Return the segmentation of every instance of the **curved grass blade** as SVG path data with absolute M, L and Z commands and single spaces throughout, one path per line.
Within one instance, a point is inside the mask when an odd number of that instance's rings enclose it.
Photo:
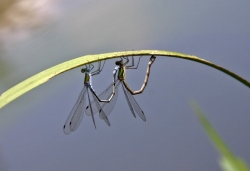
M 136 51 L 115 52 L 102 54 L 90 55 L 86 55 L 66 62 L 59 64 L 41 72 L 31 77 L 11 88 L 0 95 L 0 108 L 1 108 L 20 96 L 34 88 L 48 81 L 52 78 L 62 73 L 88 63 L 92 63 L 97 61 L 114 58 L 118 58 L 128 56 L 132 56 L 150 55 L 170 57 L 179 58 L 193 61 L 198 62 L 204 64 L 221 71 L 237 80 L 245 85 L 250 88 L 250 82 L 230 71 L 220 66 L 210 62 L 198 57 L 191 55 L 184 54 L 176 52 L 167 51 L 161 50 L 140 50 Z
M 77 101 L 74 106 L 70 113 L 70 114 L 67 119 L 64 125 L 63 130 L 66 135 L 76 130 L 80 124 L 82 120 L 84 113 L 84 109 L 86 101 L 85 95 L 87 88 L 85 85 L 84 86 L 77 100 Z

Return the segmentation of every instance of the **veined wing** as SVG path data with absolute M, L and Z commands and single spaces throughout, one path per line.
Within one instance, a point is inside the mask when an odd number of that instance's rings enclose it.
M 110 102 L 100 102 L 98 101 L 101 107 L 101 108 L 104 112 L 107 117 L 112 111 L 116 103 L 118 95 L 118 88 L 120 84 L 120 82 L 121 81 L 117 80 L 115 82 L 115 93 L 113 97 Z M 113 83 L 111 83 L 108 88 L 103 91 L 98 97 L 102 99 L 107 99 L 112 94 L 113 88 Z M 95 101 L 92 101 L 91 103 L 93 111 L 93 115 L 94 114 L 100 111 L 97 107 L 98 106 L 92 104 L 95 104 Z M 86 115 L 91 116 L 91 112 L 89 106 L 87 106 L 86 109 Z M 101 117 L 101 115 L 100 114 L 100 118 L 103 119 L 105 119 Z
M 123 84 L 122 85 L 123 91 L 127 101 L 129 107 L 131 111 L 131 112 L 136 119 L 136 116 L 130 101 L 128 96 L 129 96 L 127 91 Z
M 108 119 L 101 106 L 98 100 L 95 95 L 94 95 L 92 91 L 91 92 L 91 93 L 95 103 L 100 115 L 100 119 L 101 118 L 106 122 L 109 127 L 110 125 L 110 123 Z M 92 108 L 93 110 L 93 105 Z M 91 103 L 90 104 L 91 106 Z
M 119 86 L 121 83 L 121 81 L 119 81 L 115 87 L 115 94 L 109 103 L 103 103 L 102 108 L 103 111 L 105 112 L 106 116 L 110 115 L 110 114 L 113 110 L 117 101 L 118 95 L 118 90 Z M 102 117 L 101 119 L 103 119 Z
M 128 100 L 127 101 L 130 108 L 131 110 L 131 105 L 132 107 L 139 117 L 144 121 L 146 121 L 146 117 L 145 117 L 144 113 L 137 102 L 136 101 L 132 94 L 123 86 L 124 91 L 126 92 L 125 95 L 125 97 L 127 93 Z M 133 110 L 130 111 L 133 113 L 134 116 Z
M 90 109 L 93 123 L 96 130 L 96 126 L 94 116 L 92 109 L 92 107 L 90 103 L 90 99 L 89 92 L 87 89 L 88 99 L 88 101 L 90 105 Z
M 83 117 L 84 111 L 83 111 L 85 106 L 85 102 L 86 100 L 85 95 L 87 88 L 85 85 L 84 86 L 74 106 L 70 113 L 70 114 L 67 119 L 64 125 L 63 130 L 66 135 L 76 130 L 81 122 Z

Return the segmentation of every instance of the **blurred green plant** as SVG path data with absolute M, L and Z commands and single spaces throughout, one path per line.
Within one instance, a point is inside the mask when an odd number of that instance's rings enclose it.
M 137 51 L 128 51 L 108 53 L 103 54 L 89 55 L 84 56 L 62 63 L 41 72 L 31 77 L 11 88 L 0 95 L 0 109 L 18 97 L 29 91 L 34 88 L 46 82 L 57 75 L 88 63 L 92 63 L 97 61 L 109 59 L 122 57 L 129 56 L 134 56 L 151 55 L 167 57 L 171 57 L 180 58 L 197 62 L 207 65 L 223 72 L 239 81 L 250 88 L 250 82 L 249 82 L 241 77 L 230 71 L 222 67 L 200 58 L 195 56 L 175 52 L 159 50 L 141 50 Z
M 209 138 L 219 153 L 220 153 L 221 157 L 219 161 L 220 167 L 225 171 L 250 171 L 250 169 L 244 161 L 244 160 L 234 155 L 232 151 L 230 150 L 226 144 L 222 139 L 215 129 L 206 117 L 197 103 L 193 102 L 192 101 L 191 106 L 194 111 L 197 118 L 202 126 L 204 130 L 207 134 Z

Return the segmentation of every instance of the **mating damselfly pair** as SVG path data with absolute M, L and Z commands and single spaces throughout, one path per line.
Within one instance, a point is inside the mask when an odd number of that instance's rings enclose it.
M 111 113 L 114 108 L 118 95 L 118 89 L 121 84 L 127 102 L 133 116 L 136 117 L 135 112 L 143 121 L 147 121 L 144 113 L 135 99 L 133 95 L 139 94 L 143 92 L 148 82 L 150 71 L 151 66 L 154 62 L 156 58 L 153 54 L 149 60 L 144 81 L 140 89 L 134 92 L 128 85 L 126 81 L 126 69 L 137 69 L 140 62 L 141 57 L 140 56 L 136 67 L 134 64 L 134 56 L 131 57 L 132 61 L 129 66 L 129 57 L 122 57 L 121 60 L 115 62 L 116 65 L 113 71 L 113 82 L 99 95 L 96 94 L 92 84 L 92 76 L 99 74 L 102 70 L 104 66 L 105 60 L 102 66 L 100 60 L 98 63 L 98 70 L 92 71 L 94 67 L 92 64 L 85 65 L 85 67 L 80 71 L 85 74 L 84 82 L 84 86 L 76 102 L 67 119 L 63 128 L 64 133 L 68 134 L 76 130 L 80 124 L 85 113 L 87 115 L 92 117 L 93 123 L 96 129 L 94 114 L 99 113 L 100 118 L 106 122 L 106 124 L 110 126 L 110 123 L 107 116 Z M 90 100 L 90 94 L 92 94 L 93 101 Z M 86 97 L 88 100 L 88 104 L 86 107 Z

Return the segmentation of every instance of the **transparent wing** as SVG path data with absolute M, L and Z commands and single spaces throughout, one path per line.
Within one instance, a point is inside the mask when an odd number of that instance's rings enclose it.
M 131 111 L 131 112 L 136 119 L 136 116 L 130 101 L 128 97 L 129 96 L 128 93 L 123 84 L 122 85 L 123 91 L 126 98 L 128 104 Z
M 124 93 L 127 94 L 129 100 L 127 100 L 129 106 L 133 106 L 132 107 L 136 112 L 139 117 L 144 121 L 146 121 L 146 117 L 145 117 L 144 113 L 137 102 L 136 101 L 132 94 L 125 88 L 123 86 L 124 91 L 128 93 Z M 133 115 L 134 115 L 134 114 L 132 111 Z
M 100 119 L 101 117 L 107 124 L 108 125 L 110 126 L 110 123 L 106 115 L 102 109 L 100 104 L 98 100 L 95 95 L 94 95 L 92 91 L 91 90 L 92 96 L 93 98 L 95 103 L 100 115 Z
M 94 116 L 92 109 L 92 105 L 90 104 L 90 100 L 89 91 L 87 90 L 88 97 L 88 101 L 90 105 L 90 109 L 93 123 L 96 130 L 96 126 Z
M 115 94 L 109 103 L 104 103 L 102 106 L 103 111 L 105 112 L 106 116 L 109 116 L 110 114 L 113 110 L 117 101 L 118 95 L 118 89 L 121 82 L 119 81 L 116 86 Z
M 98 101 L 100 105 L 102 110 L 105 114 L 107 116 L 111 113 L 116 103 L 118 95 L 118 88 L 120 84 L 120 82 L 121 81 L 117 80 L 115 82 L 115 94 L 111 100 L 110 102 L 100 102 Z M 102 99 L 107 99 L 112 94 L 113 88 L 113 83 L 111 83 L 108 88 L 103 91 L 98 97 Z M 99 109 L 98 109 L 96 105 L 94 105 L 92 104 L 96 104 L 95 103 L 94 99 L 90 104 L 92 105 L 93 114 L 94 114 L 101 110 Z M 87 106 L 86 109 L 86 115 L 91 116 L 91 112 L 89 106 Z M 105 119 L 101 117 L 101 115 L 100 114 L 101 119 Z
M 74 106 L 70 113 L 70 114 L 67 119 L 64 125 L 63 130 L 66 135 L 76 130 L 79 125 L 81 123 L 83 116 L 84 112 L 83 110 L 85 106 L 85 102 L 86 100 L 85 95 L 87 88 L 88 87 L 84 86 Z

